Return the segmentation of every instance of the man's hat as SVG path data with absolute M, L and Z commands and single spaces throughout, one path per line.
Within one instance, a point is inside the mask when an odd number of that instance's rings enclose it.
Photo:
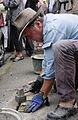
M 23 32 L 28 25 L 32 22 L 41 14 L 43 9 L 42 8 L 41 6 L 37 12 L 30 8 L 27 8 L 25 9 L 21 12 L 20 13 L 17 17 L 14 22 L 14 24 L 18 29 L 20 31 L 20 35 L 19 38 L 20 38 Z

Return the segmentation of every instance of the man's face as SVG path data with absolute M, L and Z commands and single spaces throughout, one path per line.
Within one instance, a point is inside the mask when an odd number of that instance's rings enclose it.
M 23 33 L 25 37 L 26 36 L 28 39 L 38 42 L 42 42 L 43 38 L 43 34 L 42 31 L 43 33 L 42 27 L 42 23 L 38 22 L 36 23 L 32 26 L 26 28 Z

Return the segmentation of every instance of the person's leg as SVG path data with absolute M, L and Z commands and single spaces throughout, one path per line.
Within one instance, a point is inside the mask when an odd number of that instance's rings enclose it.
M 10 28 L 8 27 L 8 45 L 6 50 L 7 52 L 14 52 L 15 51 L 15 48 L 14 48 L 14 38 L 13 38 L 14 37 L 14 34 L 13 34 L 13 28 L 12 25 L 10 24 Z M 10 30 L 9 29 L 10 29 Z M 10 33 L 9 33 L 10 32 Z
M 34 52 L 34 45 L 32 41 L 33 40 L 29 40 L 26 38 L 25 48 L 26 52 L 26 54 L 30 57 Z
M 4 49 L 4 44 L 3 46 L 4 40 L 4 36 L 2 32 L 2 29 L 0 29 L 0 68 L 4 63 L 4 52 L 5 54 Z
M 55 65 L 55 71 L 56 85 L 57 91 L 59 98 L 59 107 L 56 108 L 58 109 L 54 109 L 56 110 L 52 112 L 47 115 L 48 119 L 49 120 L 53 118 L 58 119 L 63 117 L 67 117 L 68 116 L 72 114 L 70 113 L 74 114 L 76 111 L 75 112 L 76 108 L 75 110 L 74 105 L 77 102 L 73 102 L 75 101 L 75 94 L 76 96 L 75 87 L 75 61 L 74 54 L 76 50 L 75 41 L 63 40 L 64 41 L 60 41 L 54 44 L 53 49 L 54 47 L 54 51 Z M 78 42 L 77 43 L 78 45 Z
M 75 53 L 76 66 L 76 70 L 75 79 L 75 88 L 77 92 L 78 88 L 78 49 Z
M 7 26 L 3 26 L 5 27 L 2 27 L 2 31 L 4 36 L 4 48 L 7 48 L 8 42 L 8 30 Z
M 0 44 L 1 46 L 1 42 L 2 34 L 2 30 L 0 28 Z
M 59 96 L 59 100 L 62 101 L 67 101 L 75 98 L 75 64 L 74 53 L 76 50 L 76 49 L 73 43 L 67 40 L 63 41 L 61 41 L 56 43 L 54 47 L 56 48 L 54 48 L 55 64 L 55 69 L 56 79 L 57 91 Z
M 20 60 L 24 59 L 22 52 L 23 49 L 22 40 L 19 40 L 19 32 L 17 28 L 15 26 L 11 25 L 12 27 L 12 37 L 14 44 L 16 52 L 16 53 L 15 57 L 14 57 L 10 59 L 14 61 L 12 62 L 16 62 Z
M 17 28 L 16 27 L 12 25 L 13 31 L 12 29 L 13 33 L 13 38 L 16 51 L 17 52 L 22 52 L 23 49 L 22 40 L 18 40 L 19 36 L 19 32 Z

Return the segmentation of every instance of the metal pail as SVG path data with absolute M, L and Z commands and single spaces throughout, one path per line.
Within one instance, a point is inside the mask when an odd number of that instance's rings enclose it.
M 31 56 L 33 64 L 34 72 L 34 73 L 39 74 L 40 74 L 40 73 L 42 70 L 42 60 L 44 59 L 44 55 L 42 54 L 39 54 Z

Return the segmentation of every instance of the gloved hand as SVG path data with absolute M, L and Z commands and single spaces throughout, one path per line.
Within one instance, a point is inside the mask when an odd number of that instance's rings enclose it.
M 34 112 L 43 105 L 45 100 L 43 99 L 42 94 L 41 96 L 38 92 L 38 94 L 34 96 L 30 102 L 26 105 L 25 110 L 26 113 Z
M 31 85 L 30 92 L 34 93 L 38 93 L 40 90 L 43 84 L 44 80 L 40 75 L 39 75 L 34 83 Z

